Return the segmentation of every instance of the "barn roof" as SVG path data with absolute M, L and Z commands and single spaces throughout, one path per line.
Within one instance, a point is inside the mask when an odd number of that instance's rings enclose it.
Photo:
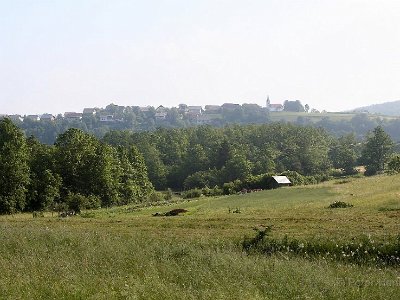
M 290 180 L 285 176 L 272 176 L 275 181 L 280 184 L 291 184 Z

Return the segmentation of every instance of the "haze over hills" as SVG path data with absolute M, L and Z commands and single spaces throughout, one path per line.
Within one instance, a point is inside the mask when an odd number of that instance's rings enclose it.
M 395 101 L 387 102 L 379 104 L 374 104 L 369 106 L 361 107 L 354 109 L 355 112 L 364 111 L 366 111 L 373 114 L 379 114 L 393 116 L 400 116 L 400 100 Z

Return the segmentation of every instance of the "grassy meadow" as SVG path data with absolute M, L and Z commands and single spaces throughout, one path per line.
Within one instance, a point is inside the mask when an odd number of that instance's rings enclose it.
M 245 236 L 254 236 L 256 228 L 273 225 L 272 236 L 279 238 L 287 236 L 304 240 L 321 240 L 348 241 L 367 235 L 378 242 L 394 239 L 400 232 L 400 175 L 330 181 L 320 185 L 284 188 L 239 195 L 208 198 L 186 201 L 175 199 L 174 203 L 155 206 L 129 206 L 83 212 L 80 216 L 60 218 L 47 212 L 42 218 L 33 218 L 31 213 L 0 217 L 0 299 L 252 299 L 396 299 L 400 293 L 400 268 L 369 265 L 357 265 L 325 260 L 321 258 L 307 259 L 276 254 L 271 256 L 256 254 L 248 255 L 242 249 L 240 243 Z M 152 217 L 155 212 L 163 213 L 175 208 L 185 208 L 188 212 L 183 215 L 171 217 Z M 352 204 L 351 208 L 327 209 L 333 201 L 342 201 Z
M 332 121 L 338 122 L 341 121 L 349 121 L 358 113 L 342 112 L 330 112 L 316 113 L 294 112 L 286 112 L 270 112 L 269 116 L 271 120 L 276 122 L 280 121 L 289 122 L 293 122 L 297 121 L 300 116 L 314 123 L 318 122 L 325 118 L 329 118 Z M 372 119 L 379 118 L 386 120 L 393 120 L 398 119 L 398 116 L 392 116 L 373 114 L 368 114 L 368 117 Z

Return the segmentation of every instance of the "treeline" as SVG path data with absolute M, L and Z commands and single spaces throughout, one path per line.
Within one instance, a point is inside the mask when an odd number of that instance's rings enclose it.
M 194 127 L 198 125 L 197 120 L 181 113 L 178 108 L 162 108 L 166 115 L 162 120 L 156 118 L 156 109 L 151 106 L 147 112 L 140 111 L 139 107 L 126 107 L 110 104 L 101 111 L 101 114 L 111 114 L 114 118 L 112 122 L 100 122 L 100 112 L 94 115 L 83 115 L 82 120 L 67 120 L 60 115 L 53 121 L 34 121 L 27 118 L 22 121 L 15 121 L 18 126 L 23 130 L 26 136 L 35 136 L 40 142 L 51 145 L 56 141 L 57 136 L 70 128 L 77 128 L 101 138 L 110 131 L 115 130 L 123 130 L 139 132 L 144 131 L 153 131 L 159 128 L 174 129 Z M 389 119 L 374 117 L 370 115 L 363 113 L 358 114 L 349 120 L 326 116 L 316 123 L 304 113 L 304 115 L 298 117 L 293 123 L 296 125 L 317 127 L 323 128 L 329 133 L 337 137 L 353 133 L 359 139 L 363 137 L 377 126 L 381 126 L 391 137 L 394 141 L 400 141 L 400 119 Z M 222 127 L 232 124 L 248 125 L 249 124 L 264 124 L 271 123 L 268 111 L 258 106 L 243 105 L 231 110 L 222 110 L 217 114 L 218 118 L 211 120 L 213 127 Z M 294 100 L 292 105 L 285 104 L 285 108 L 303 112 L 305 108 Z M 297 104 L 299 108 L 293 107 Z M 206 112 L 203 116 L 207 116 Z
M 0 213 L 12 213 L 18 211 L 35 211 L 49 209 L 63 210 L 127 204 L 156 196 L 153 187 L 158 190 L 174 189 L 179 190 L 204 189 L 212 194 L 236 192 L 244 188 L 267 188 L 270 174 L 286 174 L 291 179 L 304 184 L 320 182 L 332 175 L 346 175 L 356 173 L 355 165 L 366 165 L 366 174 L 371 175 L 384 171 L 388 167 L 393 171 L 400 172 L 400 156 L 392 156 L 393 142 L 387 133 L 379 125 L 361 141 L 353 134 L 336 138 L 320 128 L 283 123 L 240 126 L 234 125 L 218 128 L 210 126 L 201 126 L 182 129 L 171 129 L 159 128 L 154 131 L 139 132 L 121 131 L 109 131 L 102 140 L 79 129 L 70 129 L 58 136 L 53 146 L 41 143 L 33 137 L 26 138 L 21 130 L 8 119 L 0 120 Z
M 164 129 L 160 128 L 151 132 L 139 132 L 113 131 L 106 134 L 103 140 L 107 143 L 114 146 L 126 146 L 136 145 L 144 157 L 151 181 L 157 189 L 171 188 L 176 189 L 187 189 L 219 186 L 237 179 L 241 180 L 253 175 L 269 173 L 280 173 L 288 170 L 295 171 L 304 175 L 326 174 L 333 166 L 346 169 L 349 173 L 356 164 L 357 157 L 360 150 L 353 136 L 343 140 L 338 140 L 327 134 L 324 129 L 281 123 L 240 126 L 236 125 L 221 128 L 217 128 L 209 126 L 202 126 L 184 129 Z M 346 147 L 346 152 L 340 152 L 341 147 Z M 334 157 L 341 156 L 342 160 Z
M 160 128 L 151 132 L 110 131 L 102 140 L 110 145 L 127 147 L 135 145 L 143 155 L 151 182 L 159 190 L 170 188 L 178 190 L 219 186 L 237 180 L 243 181 L 253 176 L 269 173 L 279 174 L 288 171 L 293 171 L 305 176 L 314 176 L 317 182 L 328 175 L 347 175 L 357 173 L 356 165 L 365 165 L 367 169 L 367 174 L 372 175 L 385 170 L 388 162 L 392 159 L 393 143 L 388 134 L 379 126 L 369 133 L 361 141 L 353 134 L 345 135 L 337 138 L 327 133 L 324 129 L 307 126 L 298 126 L 286 123 L 273 123 L 269 124 L 243 126 L 235 125 L 219 128 L 208 126 L 202 126 L 183 129 L 166 129 Z M 396 162 L 391 162 L 390 166 L 395 166 Z
M 32 137 L 26 138 L 21 130 L 8 119 L 2 119 L 0 123 L 0 213 L 13 213 L 19 211 L 37 211 L 49 209 L 65 210 L 70 209 L 78 210 L 82 208 L 90 208 L 124 204 L 143 199 L 152 192 L 153 187 L 148 178 L 145 164 L 141 155 L 134 145 L 127 147 L 113 147 L 102 142 L 93 136 L 78 129 L 70 129 L 58 136 L 55 144 L 51 146 L 43 144 Z
M 39 141 L 50 145 L 54 143 L 58 135 L 64 132 L 70 128 L 78 128 L 84 131 L 92 134 L 99 138 L 103 137 L 106 133 L 112 130 L 151 131 L 159 127 L 166 128 L 185 128 L 198 125 L 197 118 L 181 112 L 178 108 L 161 108 L 166 117 L 159 119 L 156 117 L 157 111 L 154 107 L 149 107 L 147 111 L 143 111 L 138 107 L 127 107 L 110 104 L 100 111 L 93 115 L 83 115 L 81 120 L 69 120 L 59 115 L 52 121 L 36 121 L 26 118 L 22 121 L 15 121 L 16 124 L 25 132 L 26 136 L 35 136 Z M 208 122 L 212 122 L 213 126 L 219 127 L 234 123 L 241 124 L 265 123 L 269 121 L 268 110 L 257 105 L 245 105 L 239 106 L 234 109 L 228 110 L 221 109 L 217 114 L 209 114 L 205 112 L 203 116 L 213 116 Z M 103 122 L 99 119 L 101 115 L 110 115 L 114 117 L 110 122 Z

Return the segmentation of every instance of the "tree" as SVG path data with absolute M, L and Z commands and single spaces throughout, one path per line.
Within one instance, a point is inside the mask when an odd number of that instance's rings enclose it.
M 252 165 L 251 163 L 246 157 L 243 153 L 237 150 L 234 150 L 229 153 L 229 159 L 226 163 L 223 169 L 223 171 L 225 174 L 224 178 L 226 183 L 234 180 L 239 179 L 241 180 L 246 178 L 251 175 Z
M 299 100 L 293 101 L 286 100 L 284 103 L 284 111 L 295 112 L 304 112 L 305 110 L 303 106 Z
M 62 183 L 59 175 L 55 173 L 54 147 L 48 146 L 42 144 L 31 136 L 27 141 L 29 152 L 30 179 L 30 183 L 28 187 L 27 200 L 27 208 L 30 210 L 43 210 L 52 206 L 55 199 L 59 197 L 60 189 Z
M 373 132 L 368 137 L 362 151 L 362 157 L 361 159 L 366 166 L 367 175 L 372 175 L 384 170 L 385 164 L 389 159 L 392 152 L 393 146 L 393 142 L 390 137 L 383 129 L 380 125 L 373 130 Z
M 306 113 L 308 113 L 310 109 L 310 106 L 307 104 L 305 104 L 304 109 Z
M 334 141 L 329 152 L 329 157 L 332 163 L 335 168 L 343 170 L 347 174 L 355 173 L 354 168 L 356 166 L 357 156 L 357 142 L 354 134 L 350 134 L 345 136 L 340 137 L 338 140 Z
M 26 200 L 26 192 L 29 181 L 29 175 L 28 154 L 26 140 L 21 130 L 8 119 L 4 119 L 0 121 L 0 213 L 12 213 L 23 210 L 25 208 Z
M 388 169 L 393 172 L 400 172 L 400 155 L 398 154 L 396 155 L 394 155 L 390 160 L 388 164 Z
M 142 200 L 148 196 L 153 191 L 153 187 L 148 177 L 146 168 L 143 157 L 135 146 L 128 147 L 118 147 L 118 153 L 122 170 L 121 178 L 119 179 L 120 183 L 121 204 L 126 204 L 134 201 L 138 201 Z
M 71 129 L 58 136 L 56 144 L 56 157 L 57 169 L 63 181 L 62 194 L 64 196 L 70 193 L 88 196 L 93 195 L 98 197 L 102 200 L 102 205 L 109 206 L 114 204 L 118 204 L 119 198 L 118 188 L 121 171 L 117 153 L 111 146 L 100 143 L 95 137 L 78 129 Z

